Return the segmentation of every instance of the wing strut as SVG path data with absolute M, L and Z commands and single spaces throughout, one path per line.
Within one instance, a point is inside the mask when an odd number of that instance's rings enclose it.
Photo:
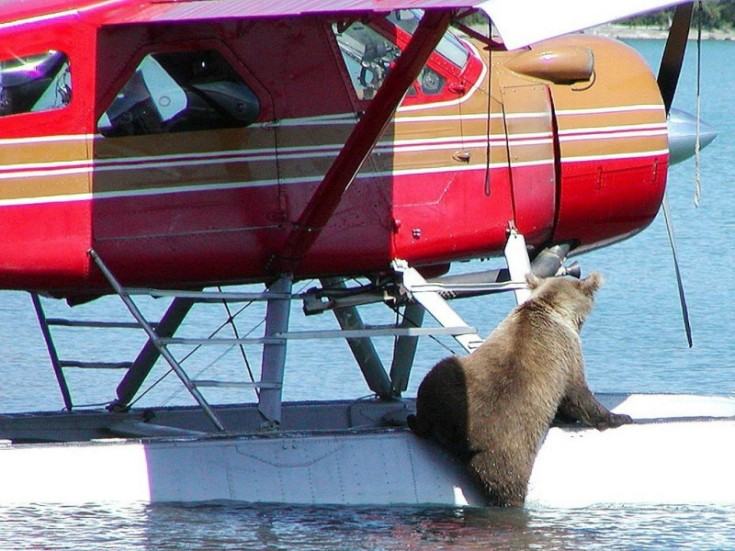
M 271 268 L 275 273 L 293 273 L 316 240 L 338 206 L 342 196 L 353 180 L 384 130 L 409 87 L 416 78 L 431 53 L 448 28 L 452 14 L 450 10 L 427 10 L 408 45 L 398 59 L 363 115 L 357 123 L 337 157 L 330 167 L 288 236 L 280 253 L 275 256 Z

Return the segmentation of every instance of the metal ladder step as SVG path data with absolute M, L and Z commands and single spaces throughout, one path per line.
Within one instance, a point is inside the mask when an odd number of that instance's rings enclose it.
M 273 335 L 269 337 L 237 338 L 188 338 L 182 337 L 160 338 L 159 342 L 166 345 L 227 346 L 235 344 L 251 345 L 262 344 L 272 344 L 290 340 L 300 340 L 346 338 L 356 338 L 390 336 L 447 336 L 470 335 L 476 334 L 476 329 L 469 326 L 435 327 L 399 327 L 391 325 L 387 326 L 366 326 L 365 329 L 341 330 L 292 331 Z
M 199 380 L 192 380 L 192 384 L 196 387 L 207 388 L 256 388 L 260 389 L 264 388 L 273 389 L 279 389 L 282 385 L 276 383 L 262 382 L 234 381 L 208 380 L 204 378 Z
M 62 368 L 71 368 L 94 369 L 128 369 L 133 366 L 133 362 L 100 362 L 86 361 L 64 360 L 58 360 L 58 365 Z
M 133 322 L 97 321 L 93 320 L 74 320 L 62 318 L 46 318 L 46 324 L 50 326 L 88 328 L 109 328 L 132 329 L 140 329 L 140 324 Z M 158 324 L 154 322 L 149 325 L 155 328 Z
M 286 332 L 291 300 L 296 297 L 291 293 L 292 284 L 290 275 L 281 275 L 264 293 L 235 293 L 188 291 L 174 291 L 123 287 L 95 251 L 90 249 L 89 255 L 148 337 L 148 342 L 170 366 L 216 428 L 221 432 L 225 429 L 217 414 L 199 391 L 199 387 L 247 387 L 260 389 L 258 410 L 269 421 L 279 423 L 281 413 L 281 395 L 285 357 L 285 343 L 282 337 L 276 338 L 272 335 Z M 267 301 L 264 339 L 178 339 L 173 337 L 173 331 L 162 330 L 162 336 L 157 333 L 145 319 L 132 297 L 140 295 L 173 298 L 174 304 L 177 300 L 190 305 L 198 302 L 211 303 L 246 301 Z M 261 375 L 261 382 L 240 382 L 203 380 L 193 381 L 168 348 L 174 344 L 222 344 L 233 345 L 252 342 L 263 344 L 263 355 Z
M 122 288 L 123 293 L 128 296 L 150 296 L 156 298 L 182 298 L 201 303 L 211 303 L 215 302 L 219 303 L 223 301 L 232 302 L 240 302 L 263 301 L 278 299 L 290 299 L 294 297 L 289 293 L 282 293 L 262 292 L 258 293 L 238 292 L 167 290 L 148 288 Z

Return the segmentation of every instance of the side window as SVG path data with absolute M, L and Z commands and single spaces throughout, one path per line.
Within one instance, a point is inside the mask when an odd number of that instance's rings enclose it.
M 98 121 L 98 131 L 105 136 L 127 136 L 238 127 L 243 127 L 253 123 L 259 117 L 260 105 L 257 97 L 219 52 L 211 51 L 156 53 L 147 55 Z
M 359 21 L 355 21 L 349 25 L 338 23 L 332 24 L 332 28 L 358 99 L 363 100 L 372 99 L 389 71 L 394 61 L 400 54 L 399 47 L 365 24 Z M 418 90 L 426 96 L 438 95 L 444 91 L 445 79 L 429 67 L 424 67 L 419 75 L 417 81 L 409 91 L 409 95 L 415 95 Z M 393 22 L 389 16 L 388 21 Z
M 39 54 L 0 60 L 0 116 L 43 111 L 65 107 L 71 100 L 71 79 L 69 62 L 66 55 L 56 50 L 50 50 Z
M 365 24 L 358 20 L 347 26 L 340 23 L 333 23 L 332 28 L 334 33 L 357 96 L 361 100 L 367 100 L 372 99 L 385 78 L 392 62 L 401 54 L 399 48 Z
M 456 37 L 450 29 L 442 38 L 436 48 L 437 52 L 460 69 L 464 67 L 468 60 L 469 54 L 467 50 Z M 412 35 L 415 31 L 423 14 L 423 10 L 415 9 L 410 10 L 398 10 L 390 13 L 385 19 Z

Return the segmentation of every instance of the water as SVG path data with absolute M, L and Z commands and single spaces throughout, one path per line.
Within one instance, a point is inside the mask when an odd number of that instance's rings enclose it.
M 0 507 L 0 549 L 353 549 L 357 550 L 466 549 L 735 549 L 735 507 L 594 507 L 571 510 L 532 508 L 513 510 L 402 507 L 379 508 L 256 506 L 233 504 L 128 506 L 97 504 L 84 507 L 50 506 Z M 703 154 L 703 199 L 700 209 L 693 208 L 694 171 L 692 160 L 671 170 L 669 195 L 693 328 L 694 349 L 687 348 L 681 321 L 674 275 L 663 221 L 659 216 L 645 232 L 623 243 L 578 258 L 585 272 L 600 270 L 607 279 L 583 335 L 589 383 L 597 391 L 629 391 L 735 393 L 735 314 L 730 302 L 735 295 L 734 214 L 731 172 L 735 155 L 735 124 L 729 91 L 735 88 L 735 43 L 706 41 L 703 45 L 703 118 L 716 126 L 720 136 Z M 0 294 L 0 328 L 4 349 L 0 394 L 3 411 L 54 410 L 62 406 L 27 296 L 21 293 Z M 285 399 L 354 398 L 368 392 L 343 343 L 291 348 L 286 379 Z M 511 306 L 511 298 L 469 300 L 456 305 L 461 314 L 486 334 Z M 72 387 L 76 403 L 107 402 L 118 374 L 72 374 Z M 233 378 L 242 372 L 237 350 L 230 350 L 216 366 L 210 365 L 221 351 L 203 357 L 193 370 L 211 377 Z M 68 334 L 67 347 L 102 353 L 110 349 L 134 350 L 141 342 L 114 337 L 83 340 Z M 148 393 L 137 405 L 192 402 L 170 376 Z M 421 345 L 408 394 L 412 395 L 425 371 L 448 350 L 429 340 Z M 688 54 L 675 106 L 694 113 L 694 48 Z M 656 68 L 663 44 L 660 40 L 633 42 Z M 89 309 L 120 310 L 115 299 L 106 299 Z M 308 320 L 328 327 L 334 326 L 327 317 Z M 214 322 L 200 317 L 193 325 L 213 326 Z M 159 303 L 145 304 L 146 312 L 160 311 Z M 306 325 L 294 309 L 296 327 Z M 50 304 L 51 312 L 64 309 L 58 304 Z M 243 399 L 238 395 L 224 395 L 225 400 Z M 476 263 L 456 269 L 478 269 Z
M 548 509 L 524 510 L 398 507 L 386 508 L 309 507 L 227 504 L 107 507 L 93 504 L 87 507 L 31 506 L 0 510 L 0 543 L 3 549 L 66 550 L 91 549 L 142 550 L 209 550 L 213 549 L 287 551 L 300 550 L 409 551 L 442 550 L 624 550 L 657 549 L 723 550 L 732 548 L 735 529 L 735 508 L 680 507 L 592 508 L 569 511 Z

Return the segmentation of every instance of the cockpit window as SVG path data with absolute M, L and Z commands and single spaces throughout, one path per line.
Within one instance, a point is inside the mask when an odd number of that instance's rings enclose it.
M 56 50 L 50 50 L 43 53 L 0 60 L 0 116 L 43 111 L 65 107 L 71 100 L 71 79 L 69 62 L 66 55 Z
M 332 27 L 358 99 L 363 100 L 372 99 L 387 75 L 391 65 L 400 53 L 398 47 L 361 21 L 356 21 L 347 26 L 340 23 L 334 23 Z
M 401 52 L 397 45 L 361 21 L 355 21 L 349 24 L 345 23 L 333 23 L 332 28 L 334 33 L 353 86 L 359 100 L 368 100 L 372 99 Z M 409 95 L 415 95 L 417 89 L 427 96 L 433 96 L 442 93 L 445 83 L 445 79 L 429 67 L 424 67 L 421 72 L 413 88 L 409 90 Z
M 211 51 L 159 53 L 147 55 L 141 62 L 132 76 L 118 93 L 110 106 L 100 118 L 98 124 L 98 131 L 105 136 L 122 136 L 205 130 L 222 128 L 243 127 L 253 123 L 260 113 L 260 104 L 256 95 L 242 80 L 219 52 Z
M 450 30 L 443 36 L 436 49 L 438 53 L 461 69 L 465 66 L 469 56 L 468 51 Z M 387 16 L 387 20 L 399 27 L 409 34 L 413 34 L 423 14 L 423 10 L 414 9 L 412 10 L 397 10 L 391 13 Z

